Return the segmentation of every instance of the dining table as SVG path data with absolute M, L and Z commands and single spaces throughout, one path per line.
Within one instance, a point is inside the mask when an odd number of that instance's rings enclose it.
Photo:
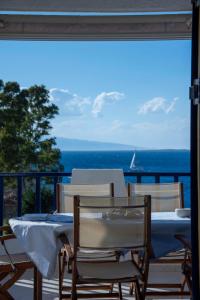
M 13 231 L 17 238 L 17 240 L 23 250 L 30 258 L 34 263 L 41 275 L 45 278 L 50 279 L 54 277 L 57 261 L 58 254 L 63 245 L 61 237 L 63 234 L 67 236 L 68 240 L 73 240 L 73 214 L 28 214 L 20 217 L 10 219 L 9 223 Z M 176 251 L 182 248 L 182 246 L 179 241 L 174 238 L 175 234 L 183 234 L 190 238 L 191 221 L 189 217 L 182 218 L 177 216 L 176 212 L 153 212 L 151 215 L 151 244 L 153 251 L 155 257 L 161 257 L 172 251 Z

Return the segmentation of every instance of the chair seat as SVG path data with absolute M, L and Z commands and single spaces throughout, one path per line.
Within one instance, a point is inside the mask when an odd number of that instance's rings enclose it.
M 14 254 L 10 255 L 13 263 L 15 264 L 24 263 L 30 262 L 30 260 L 28 256 L 24 253 L 20 253 L 18 254 Z M 0 269 L 3 265 L 4 266 L 10 265 L 10 261 L 7 255 L 1 255 L 0 258 Z
M 94 279 L 105 281 L 108 280 L 116 279 L 116 275 L 121 281 L 121 279 L 125 280 L 126 279 L 131 279 L 137 276 L 140 276 L 140 273 L 136 266 L 130 261 L 125 261 L 121 262 L 104 262 L 106 263 L 101 262 L 97 263 L 81 262 L 77 262 L 77 267 L 78 273 L 81 279 L 81 280 Z

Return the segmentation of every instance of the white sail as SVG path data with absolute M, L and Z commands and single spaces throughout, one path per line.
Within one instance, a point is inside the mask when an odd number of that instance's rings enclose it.
M 135 167 L 135 151 L 134 153 L 131 161 L 130 168 L 130 169 L 134 169 Z

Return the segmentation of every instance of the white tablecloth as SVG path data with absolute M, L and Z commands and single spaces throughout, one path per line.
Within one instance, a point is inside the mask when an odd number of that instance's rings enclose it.
M 190 218 L 181 218 L 177 216 L 175 212 L 154 212 L 151 217 L 152 221 L 151 232 L 151 242 L 155 257 L 162 257 L 170 252 L 178 250 L 182 248 L 182 244 L 177 240 L 174 237 L 175 234 L 185 234 L 190 240 L 191 230 L 191 222 Z
M 37 218 L 33 221 L 26 220 L 29 218 L 22 218 L 10 219 L 9 223 L 18 240 L 25 251 L 35 264 L 44 277 L 48 278 L 52 278 L 54 274 L 56 265 L 58 252 L 62 245 L 58 237 L 59 233 L 64 233 L 69 236 L 73 231 L 73 225 L 69 218 L 66 217 L 66 224 L 62 216 L 62 222 L 59 222 L 59 216 L 54 217 L 53 222 L 49 221 L 37 221 Z M 190 235 L 190 218 L 178 218 L 175 213 L 171 212 L 172 213 L 152 213 L 152 226 L 151 230 L 152 246 L 156 257 L 162 256 L 171 251 L 180 249 L 181 245 L 174 237 L 175 234 L 183 234 Z
M 70 234 L 72 231 L 72 223 L 59 222 L 59 216 L 57 222 L 47 221 L 28 221 L 27 218 L 23 221 L 23 216 L 22 218 L 10 219 L 9 222 L 11 227 L 23 249 L 34 263 L 38 269 L 44 277 L 50 279 L 54 275 L 57 259 L 58 253 L 62 246 L 62 244 L 58 237 L 60 233 Z M 65 219 L 68 221 L 68 218 Z M 62 219 L 63 222 L 63 216 Z

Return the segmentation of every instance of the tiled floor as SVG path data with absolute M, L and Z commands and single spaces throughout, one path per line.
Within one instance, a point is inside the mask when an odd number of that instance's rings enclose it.
M 180 267 L 175 265 L 169 266 L 158 265 L 151 267 L 150 271 L 149 282 L 159 281 L 167 283 L 171 282 L 175 283 L 182 279 L 181 278 Z M 30 271 L 24 275 L 10 291 L 13 296 L 15 300 L 26 300 L 33 299 L 33 285 L 32 272 Z M 58 300 L 58 280 L 57 275 L 53 280 L 49 280 L 43 279 L 43 300 Z M 129 289 L 127 285 L 123 285 L 123 294 L 124 300 L 134 299 L 134 297 L 130 297 L 128 294 Z M 163 297 L 162 299 L 178 299 L 178 297 Z M 66 278 L 66 283 L 71 283 L 70 277 Z M 147 298 L 149 299 L 156 299 L 154 298 Z M 187 296 L 186 299 L 190 299 Z M 155 298 L 159 300 L 160 298 Z

